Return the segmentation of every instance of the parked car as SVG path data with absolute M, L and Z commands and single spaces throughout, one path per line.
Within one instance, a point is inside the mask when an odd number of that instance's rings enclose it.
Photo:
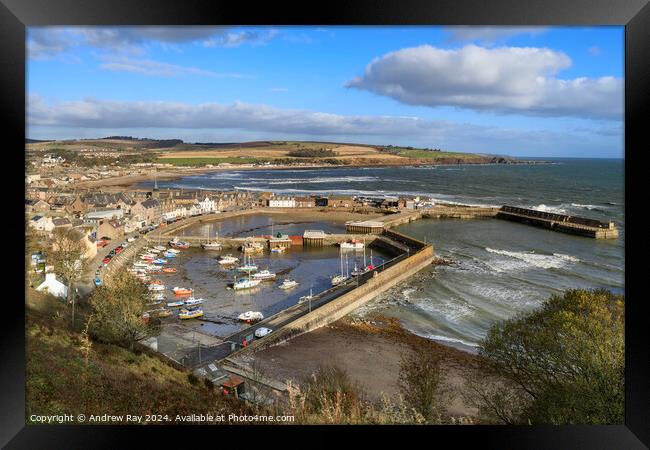
M 115 254 L 119 254 L 122 251 L 123 247 L 119 246 L 115 248 L 115 251 L 114 249 Z
M 135 236 L 133 236 L 127 239 L 128 244 L 129 243 L 133 242 L 137 239 L 137 235 Z
M 102 261 L 105 265 L 109 263 L 111 259 L 110 257 L 107 257 L 102 260 Z
M 254 333 L 255 337 L 260 338 L 265 336 L 272 332 L 272 329 L 271 329 L 264 327 L 260 327 L 262 328 L 258 328 Z
M 95 278 L 94 283 L 97 286 L 101 286 L 102 282 L 100 278 Z

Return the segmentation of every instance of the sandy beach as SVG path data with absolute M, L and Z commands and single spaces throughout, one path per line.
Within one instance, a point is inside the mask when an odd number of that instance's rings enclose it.
M 382 393 L 394 400 L 399 394 L 399 382 L 400 360 L 415 346 L 420 351 L 432 351 L 442 356 L 445 384 L 459 392 L 469 374 L 476 370 L 477 356 L 451 347 L 439 344 L 405 331 L 396 320 L 379 316 L 361 321 L 357 319 L 344 318 L 330 325 L 299 336 L 289 341 L 259 351 L 252 355 L 241 355 L 234 359 L 248 365 L 255 363 L 268 377 L 282 381 L 291 380 L 298 383 L 307 378 L 322 365 L 333 365 L 344 369 L 362 388 L 370 400 L 379 400 Z M 464 402 L 457 394 L 449 404 L 445 412 L 452 416 L 476 416 L 476 409 Z

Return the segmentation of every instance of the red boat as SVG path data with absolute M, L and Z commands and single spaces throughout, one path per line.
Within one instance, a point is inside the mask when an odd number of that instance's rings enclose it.
M 167 267 L 162 269 L 162 272 L 167 273 L 173 273 L 177 272 L 177 269 L 172 267 Z

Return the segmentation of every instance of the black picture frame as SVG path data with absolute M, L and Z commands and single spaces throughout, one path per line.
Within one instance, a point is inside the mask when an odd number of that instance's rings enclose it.
M 3 154 L 6 194 L 5 201 L 6 235 L 24 232 L 24 203 L 12 189 L 24 184 L 23 174 L 17 167 L 24 167 L 25 121 L 25 27 L 50 25 L 438 25 L 625 25 L 625 150 L 626 244 L 626 387 L 625 426 L 546 426 L 524 427 L 492 426 L 371 427 L 354 428 L 353 433 L 381 440 L 388 431 L 408 438 L 409 443 L 422 437 L 432 444 L 443 438 L 457 446 L 472 443 L 483 448 L 645 448 L 650 445 L 649 342 L 640 280 L 632 277 L 635 265 L 645 266 L 640 244 L 645 238 L 639 219 L 643 206 L 640 198 L 643 165 L 641 159 L 648 146 L 644 137 L 648 113 L 650 69 L 650 7 L 647 0 L 497 0 L 488 2 L 479 0 L 448 0 L 434 1 L 408 0 L 356 1 L 338 0 L 309 4 L 267 2 L 261 3 L 186 0 L 182 2 L 170 0 L 138 1 L 130 0 L 0 0 L 0 113 L 5 125 Z M 0 411 L 0 444 L 9 448 L 114 448 L 135 445 L 134 434 L 166 440 L 170 432 L 187 433 L 188 427 L 138 427 L 50 425 L 25 426 L 25 368 L 24 305 L 17 301 L 24 296 L 24 269 L 8 267 L 7 281 L 17 293 L 5 296 L 0 359 L 2 367 Z M 221 444 L 223 436 L 237 437 L 252 431 L 230 427 L 215 429 L 211 427 L 192 427 L 192 439 L 212 439 Z M 254 443 L 258 441 L 269 427 L 256 426 Z M 272 432 L 293 432 L 302 427 L 276 427 Z M 13 255 L 24 249 L 19 239 L 9 239 L 9 243 L 18 247 Z M 348 428 L 328 426 L 327 430 L 352 431 Z M 322 431 L 324 427 L 310 427 L 307 431 Z

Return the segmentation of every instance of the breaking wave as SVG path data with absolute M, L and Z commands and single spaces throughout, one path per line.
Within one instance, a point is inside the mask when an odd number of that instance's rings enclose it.
M 571 255 L 556 253 L 549 255 L 534 253 L 534 251 L 528 252 L 516 252 L 485 247 L 485 250 L 490 253 L 508 257 L 516 261 L 506 260 L 493 260 L 492 263 L 496 264 L 496 267 L 493 266 L 497 271 L 524 270 L 531 268 L 540 268 L 544 269 L 561 268 L 571 263 L 575 263 L 580 261 L 580 259 Z

